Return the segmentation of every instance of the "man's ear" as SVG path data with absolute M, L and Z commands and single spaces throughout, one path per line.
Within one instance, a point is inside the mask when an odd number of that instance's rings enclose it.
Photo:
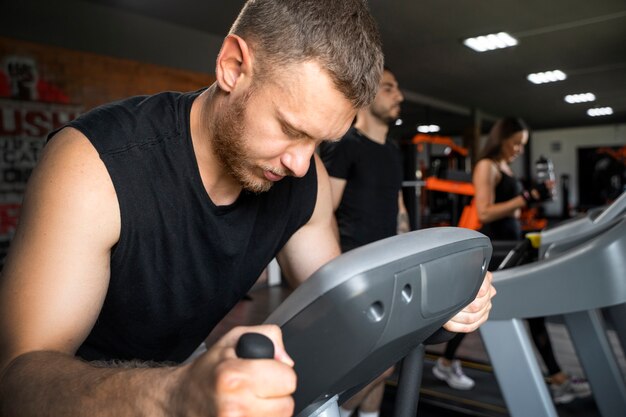
M 216 63 L 216 80 L 219 86 L 223 91 L 232 92 L 238 83 L 241 83 L 243 79 L 251 76 L 251 66 L 252 58 L 247 43 L 240 37 L 230 33 L 224 40 Z

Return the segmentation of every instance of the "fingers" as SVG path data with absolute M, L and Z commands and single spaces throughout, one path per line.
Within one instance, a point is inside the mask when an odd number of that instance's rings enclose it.
M 489 292 L 493 287 L 491 283 L 492 283 L 493 276 L 491 272 L 487 271 L 477 295 L 477 297 L 482 297 L 488 294 Z M 495 291 L 495 287 L 493 290 Z
M 294 403 L 292 396 L 296 388 L 296 375 L 293 369 L 293 361 L 286 353 L 283 344 L 280 329 L 276 326 L 257 326 L 237 328 L 225 335 L 223 349 L 228 352 L 228 358 L 217 365 L 215 372 L 215 391 L 214 395 L 218 415 L 265 416 L 289 416 L 293 413 Z M 248 332 L 254 332 L 263 334 L 270 338 L 275 346 L 275 359 L 239 359 L 234 353 L 234 346 L 241 335 Z
M 530 192 L 534 200 L 540 200 L 541 196 L 538 190 L 534 188 L 530 190 Z
M 294 402 L 291 396 L 295 390 L 296 382 L 295 373 L 291 367 L 275 360 L 261 359 L 232 359 L 221 363 L 216 370 L 215 398 L 217 415 L 231 416 L 289 416 L 293 414 Z
M 231 392 L 245 390 L 249 390 L 256 398 L 265 399 L 291 395 L 295 391 L 296 385 L 296 377 L 295 373 L 291 367 L 275 360 L 265 359 L 232 359 L 224 362 L 219 365 L 217 370 L 216 385 L 218 392 Z
M 234 353 L 234 349 L 239 339 L 244 333 L 253 332 L 263 334 L 271 339 L 274 345 L 275 353 L 274 359 L 287 365 L 293 367 L 294 363 L 291 357 L 287 353 L 284 346 L 281 329 L 275 325 L 257 325 L 259 326 L 237 327 L 233 329 L 220 339 L 219 344 L 224 347 L 233 348 L 232 350 L 228 349 L 226 353 L 232 358 L 236 356 Z
M 453 332 L 458 332 L 467 333 L 475 330 L 488 319 L 489 313 L 492 307 L 492 299 L 496 292 L 495 288 L 492 284 L 492 275 L 489 271 L 485 277 L 478 294 L 475 300 L 458 313 L 449 321 L 443 326 L 447 330 Z
M 474 331 L 488 319 L 489 312 L 491 308 L 491 303 L 486 308 L 476 313 L 471 313 L 464 310 L 458 313 L 442 327 L 450 332 L 467 333 Z
M 259 417 L 264 416 L 292 416 L 294 407 L 293 394 L 296 388 L 296 376 L 293 366 L 293 361 L 285 351 L 280 328 L 272 325 L 249 327 L 239 327 L 232 330 L 224 336 L 204 354 L 200 356 L 190 363 L 180 368 L 179 381 L 175 386 L 172 398 L 172 409 L 181 415 L 198 416 L 202 415 Z M 241 335 L 249 332 L 261 333 L 271 339 L 275 347 L 275 359 L 246 359 L 238 358 L 235 352 L 235 347 Z

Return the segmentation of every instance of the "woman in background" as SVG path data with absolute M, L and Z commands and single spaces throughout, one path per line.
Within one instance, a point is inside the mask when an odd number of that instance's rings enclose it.
M 519 180 L 514 177 L 510 164 L 523 153 L 529 137 L 529 129 L 522 119 L 510 117 L 497 121 L 491 131 L 480 158 L 475 167 L 473 177 L 476 207 L 479 219 L 483 225 L 482 232 L 493 240 L 522 240 L 520 214 L 524 207 L 547 200 L 554 183 L 539 184 L 536 189 L 525 190 Z M 551 392 L 555 403 L 567 403 L 578 397 L 588 397 L 591 393 L 588 382 L 572 378 L 562 371 L 556 360 L 545 324 L 545 318 L 539 317 L 528 320 L 531 335 L 548 371 Z
M 523 153 L 529 137 L 529 128 L 521 118 L 508 117 L 497 121 L 491 130 L 473 173 L 474 196 L 478 218 L 483 225 L 481 232 L 493 240 L 513 241 L 522 239 L 520 217 L 522 209 L 530 205 L 544 201 L 549 198 L 553 183 L 539 184 L 536 189 L 525 190 L 519 180 L 515 177 L 510 165 L 515 159 Z M 567 403 L 578 397 L 585 397 L 591 394 L 587 381 L 571 377 L 562 371 L 556 360 L 545 324 L 545 317 L 527 319 L 533 340 L 548 370 L 551 394 L 555 403 Z M 454 359 L 455 353 L 465 334 L 459 334 L 447 344 L 443 357 L 438 360 L 432 372 L 439 378 L 446 381 L 452 388 L 469 389 L 474 385 L 472 380 L 463 374 L 458 360 Z

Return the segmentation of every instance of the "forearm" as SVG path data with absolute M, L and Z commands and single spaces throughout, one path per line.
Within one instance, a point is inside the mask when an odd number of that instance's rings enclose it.
M 517 196 L 505 202 L 490 204 L 478 212 L 479 220 L 483 223 L 490 223 L 497 220 L 513 216 L 518 209 L 524 208 L 526 204 L 522 196 Z
M 170 367 L 152 368 L 96 367 L 70 356 L 56 352 L 42 351 L 28 353 L 17 358 L 7 367 L 0 380 L 0 417 L 17 416 L 22 417 L 47 415 L 54 416 L 61 415 L 65 417 L 80 416 L 116 416 L 125 415 L 158 417 L 175 415 L 170 406 L 171 389 L 177 381 L 178 368 Z
M 399 234 L 406 233 L 410 231 L 410 224 L 408 214 L 407 212 L 402 212 L 402 211 L 398 213 L 397 218 L 397 234 Z
M 406 233 L 410 231 L 410 223 L 409 219 L 408 212 L 405 205 L 402 191 L 400 190 L 398 193 L 398 203 L 397 226 L 397 234 Z

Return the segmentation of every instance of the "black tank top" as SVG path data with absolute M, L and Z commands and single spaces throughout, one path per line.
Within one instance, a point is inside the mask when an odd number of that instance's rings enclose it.
M 521 228 L 519 220 L 512 216 L 509 216 L 484 225 L 480 231 L 493 240 L 521 240 Z M 501 178 L 495 189 L 495 203 L 501 203 L 512 199 L 519 195 L 522 191 L 522 185 L 517 179 L 500 170 Z
M 317 193 L 317 179 L 314 160 L 306 176 L 300 179 L 288 177 L 275 184 L 269 192 L 258 194 L 243 191 L 236 202 L 228 206 L 214 206 L 203 186 L 192 146 L 189 123 L 191 105 L 197 93 L 163 93 L 147 97 L 136 97 L 92 110 L 69 124 L 87 136 L 99 153 L 106 166 L 116 190 L 121 214 L 121 236 L 111 255 L 111 275 L 108 291 L 100 314 L 91 332 L 76 354 L 86 360 L 131 359 L 179 362 L 185 360 L 207 336 L 211 330 L 246 293 L 266 266 L 287 241 L 312 215 Z

